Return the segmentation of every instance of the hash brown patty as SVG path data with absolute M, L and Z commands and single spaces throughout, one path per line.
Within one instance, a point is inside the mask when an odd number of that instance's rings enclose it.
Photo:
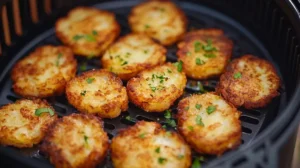
M 269 62 L 263 59 L 256 57 L 252 55 L 245 55 L 232 61 L 228 67 L 224 74 L 221 75 L 219 83 L 216 89 L 216 91 L 222 95 L 227 101 L 231 103 L 237 107 L 243 106 L 248 109 L 263 107 L 267 105 L 273 98 L 279 95 L 278 90 L 280 86 L 280 79 L 276 72 L 274 66 Z

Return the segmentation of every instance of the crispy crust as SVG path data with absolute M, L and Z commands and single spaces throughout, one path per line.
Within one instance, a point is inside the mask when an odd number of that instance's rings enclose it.
M 131 12 L 128 18 L 129 24 L 133 32 L 145 33 L 146 34 L 159 42 L 164 45 L 172 45 L 182 37 L 186 31 L 187 23 L 187 19 L 183 11 L 179 8 L 173 3 L 169 1 L 149 1 L 140 4 L 132 8 Z
M 178 45 L 179 50 L 177 52 L 178 60 L 181 60 L 183 63 L 183 69 L 187 76 L 194 79 L 205 79 L 215 77 L 220 75 L 224 71 L 226 66 L 228 62 L 231 57 L 233 48 L 233 43 L 229 38 L 225 37 L 223 31 L 219 29 L 202 29 L 190 32 L 189 32 Z M 218 50 L 211 52 L 205 52 L 201 47 L 200 51 L 195 52 L 195 44 L 198 42 L 205 45 L 207 44 L 207 40 L 211 40 L 213 46 Z M 216 56 L 213 58 L 208 58 L 203 55 L 206 53 L 212 53 Z M 197 64 L 197 58 L 206 63 L 203 64 Z
M 176 67 L 170 63 L 166 63 L 166 64 L 149 69 L 145 70 L 140 73 L 135 77 L 129 80 L 127 84 L 127 91 L 130 101 L 141 108 L 147 112 L 162 112 L 167 109 L 183 94 L 187 79 L 183 72 L 178 72 Z M 163 76 L 164 78 L 163 82 L 156 76 Z
M 70 48 L 62 46 L 58 46 L 46 45 L 36 49 L 26 57 L 17 62 L 14 66 L 12 70 L 11 77 L 14 82 L 13 86 L 14 92 L 24 97 L 34 97 L 43 98 L 51 96 L 60 95 L 64 92 L 66 83 L 75 76 L 77 63 Z
M 177 133 L 173 132 L 169 132 L 169 135 L 157 122 L 152 122 L 138 121 L 135 125 L 124 130 L 120 131 L 118 135 L 112 139 L 111 148 L 111 155 L 114 167 L 119 168 L 136 168 L 145 167 L 149 168 L 160 167 L 175 167 L 188 168 L 191 164 L 191 151 L 189 147 L 181 137 Z M 163 163 L 159 163 L 158 158 L 163 158 L 168 159 Z M 159 152 L 157 152 L 157 148 L 159 148 Z
M 225 73 L 220 77 L 220 81 L 216 89 L 216 91 L 222 95 L 225 99 L 237 107 L 243 106 L 248 109 L 256 108 L 265 106 L 275 97 L 279 95 L 278 90 L 280 86 L 280 80 L 273 65 L 267 61 L 256 57 L 252 55 L 245 55 L 237 59 L 233 60 L 227 68 Z M 242 76 L 240 79 L 235 79 L 234 75 L 240 72 Z
M 66 17 L 61 18 L 57 21 L 55 25 L 56 35 L 63 43 L 71 47 L 74 53 L 83 56 L 93 56 L 97 57 L 101 56 L 108 47 L 118 37 L 120 33 L 120 27 L 115 18 L 114 14 L 110 12 L 88 7 L 78 7 L 71 10 Z M 94 35 L 95 41 L 90 41 L 85 38 L 82 38 L 78 40 L 73 40 L 74 36 L 79 35 L 92 35 L 93 31 L 96 31 L 98 34 Z
M 49 108 L 55 111 L 45 100 L 36 99 L 32 100 L 22 99 L 13 103 L 0 107 L 0 144 L 5 145 L 9 145 L 14 146 L 20 148 L 31 147 L 35 144 L 38 144 L 44 137 L 49 126 L 57 119 L 57 115 L 51 116 L 47 113 L 43 113 L 39 116 L 35 116 L 35 110 L 39 108 Z
M 152 39 L 145 35 L 141 34 L 129 34 L 121 38 L 106 51 L 101 60 L 103 67 L 104 68 L 118 75 L 121 79 L 125 80 L 129 80 L 131 78 L 135 76 L 141 71 L 145 69 L 153 67 L 160 64 L 164 63 L 166 59 L 166 55 L 167 50 L 162 46 L 152 41 Z M 123 63 L 128 63 L 124 66 Z
M 71 114 L 60 119 L 51 126 L 40 148 L 43 152 L 49 155 L 51 163 L 55 165 L 55 167 L 60 168 L 79 168 L 94 167 L 102 161 L 106 156 L 107 151 L 109 146 L 108 137 L 106 133 L 103 129 L 103 123 L 101 119 L 91 115 L 81 114 Z M 85 141 L 85 136 L 87 137 Z
M 71 80 L 66 87 L 66 95 L 69 102 L 71 104 L 77 109 L 81 112 L 86 113 L 95 114 L 103 118 L 114 118 L 120 115 L 121 111 L 126 111 L 128 107 L 128 98 L 126 92 L 126 88 L 122 86 L 122 80 L 109 71 L 103 70 L 93 70 L 85 72 Z M 92 79 L 91 83 L 86 82 L 88 79 Z
M 235 148 L 240 145 L 242 132 L 241 127 L 241 123 L 239 119 L 241 114 L 234 106 L 229 104 L 219 96 L 213 93 L 207 93 L 200 95 L 193 95 L 189 97 L 183 99 L 179 102 L 178 107 L 178 128 L 179 132 L 183 135 L 185 139 L 193 149 L 200 153 L 208 154 L 213 155 L 220 155 L 227 150 Z M 216 110 L 209 115 L 206 110 L 209 105 L 215 106 Z M 201 116 L 204 126 L 198 125 L 196 121 L 198 116 Z M 197 103 L 201 105 L 200 109 L 195 108 Z

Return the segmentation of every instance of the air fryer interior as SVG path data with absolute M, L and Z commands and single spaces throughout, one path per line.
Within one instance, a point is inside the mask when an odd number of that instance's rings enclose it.
M 280 96 L 274 99 L 269 105 L 264 108 L 248 110 L 242 108 L 238 109 L 243 112 L 241 118 L 242 124 L 242 146 L 251 146 L 252 141 L 274 121 L 282 113 L 292 96 L 296 88 L 296 81 L 299 80 L 299 68 L 300 60 L 297 56 L 299 52 L 298 43 L 290 22 L 286 18 L 282 11 L 274 1 L 263 1 L 259 0 L 243 2 L 239 0 L 235 0 L 227 1 L 223 0 L 207 1 L 203 0 L 203 2 L 190 2 L 176 1 L 186 14 L 188 18 L 189 22 L 188 30 L 211 27 L 223 29 L 228 37 L 233 40 L 234 44 L 233 59 L 241 56 L 245 54 L 252 54 L 269 60 L 275 65 L 282 80 L 282 84 L 280 90 Z M 21 97 L 13 93 L 12 86 L 12 82 L 10 78 L 10 71 L 15 62 L 29 53 L 39 46 L 47 44 L 59 45 L 63 44 L 56 38 L 53 26 L 57 18 L 66 14 L 67 10 L 73 5 L 66 7 L 62 7 L 56 10 L 49 16 L 41 9 L 40 21 L 35 25 L 31 16 L 23 16 L 24 35 L 18 38 L 16 34 L 12 36 L 12 46 L 7 46 L 2 43 L 3 55 L 1 58 L 0 77 L 0 102 L 2 105 L 13 102 Z M 104 119 L 104 126 L 110 138 L 116 135 L 118 131 L 131 125 L 140 120 L 155 121 L 166 125 L 163 114 L 146 113 L 130 103 L 128 112 L 123 113 L 118 117 L 114 119 Z M 92 2 L 88 5 L 92 5 L 100 9 L 108 10 L 114 12 L 118 21 L 121 26 L 121 36 L 131 32 L 127 23 L 127 16 L 131 7 L 139 3 L 141 1 L 119 1 L 97 2 Z M 50 166 L 49 162 L 42 153 L 39 152 L 38 145 L 33 148 L 20 150 L 12 147 L 0 147 L 6 150 L 14 150 L 21 155 L 43 164 L 43 166 Z M 59 97 L 53 97 L 48 99 L 60 116 L 68 115 L 76 111 L 67 101 L 64 95 Z M 213 80 L 197 81 L 189 80 L 183 97 L 195 93 L 199 92 L 197 85 L 200 81 L 206 90 L 213 91 L 219 79 L 211 79 Z M 81 66 L 87 66 L 87 70 L 101 67 L 99 59 L 88 59 L 77 57 L 78 63 L 78 75 L 82 72 Z M 176 54 L 177 46 L 172 46 L 168 48 L 167 59 L 174 63 L 177 59 Z M 205 160 L 203 164 L 209 167 L 217 164 L 219 158 L 211 156 L 204 156 Z M 109 155 L 101 166 L 108 167 L 112 167 Z M 224 154 L 225 156 L 229 155 L 238 154 L 235 149 Z M 174 115 L 176 115 L 177 101 L 171 108 Z M 244 160 L 232 163 L 231 167 L 238 166 Z M 28 6 L 27 1 L 20 1 L 21 5 Z M 124 118 L 129 115 L 134 121 L 129 121 Z M 20 12 L 30 9 L 23 7 Z M 168 127 L 167 129 L 176 131 L 174 128 Z M 194 153 L 194 157 L 201 156 L 198 154 Z M 57 5 L 54 0 L 52 5 Z M 13 26 L 12 21 L 9 26 Z M 37 6 L 41 8 L 44 5 Z M 8 7 L 13 4 L 9 3 Z

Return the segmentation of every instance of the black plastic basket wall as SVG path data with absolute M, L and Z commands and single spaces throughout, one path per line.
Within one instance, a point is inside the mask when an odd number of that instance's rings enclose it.
M 235 151 L 227 153 L 221 157 L 213 159 L 204 166 L 211 167 L 254 167 L 258 168 L 263 167 L 290 167 L 292 156 L 292 150 L 294 143 L 293 136 L 300 117 L 297 112 L 300 104 L 300 89 L 299 85 L 300 77 L 300 48 L 299 44 L 300 36 L 300 21 L 299 17 L 300 13 L 297 11 L 298 1 L 293 2 L 286 0 L 212 0 L 192 0 L 191 3 L 198 4 L 218 11 L 238 22 L 246 28 L 245 32 L 251 32 L 261 45 L 272 58 L 281 74 L 282 82 L 280 101 L 277 101 L 276 110 L 272 110 L 267 113 L 262 110 L 254 110 L 250 112 L 244 111 L 241 119 L 243 123 L 243 133 L 244 140 L 251 142 L 243 145 Z M 73 7 L 80 5 L 92 5 L 104 2 L 100 0 L 0 0 L 0 25 L 0 72 L 6 71 L 4 70 L 18 59 L 13 57 L 18 53 L 20 49 L 39 35 L 52 28 L 57 18 L 63 16 Z M 41 168 L 47 165 L 39 159 L 21 155 L 17 160 L 24 162 L 30 166 L 39 165 Z M 0 152 L 10 153 L 11 157 L 21 154 L 16 150 L 12 152 L 5 148 L 1 148 Z M 236 47 L 234 51 L 236 55 L 246 54 L 246 51 L 241 48 Z M 6 73 L 0 76 L 0 85 L 1 89 L 5 87 L 1 84 L 1 80 L 9 78 Z M 126 16 L 120 16 L 125 18 L 121 19 L 121 26 L 126 25 Z M 243 40 L 244 35 L 238 35 L 240 40 Z M 196 25 L 201 23 L 191 19 Z M 119 3 L 130 2 L 124 0 Z M 193 13 L 189 13 L 192 19 Z M 108 123 L 106 128 L 110 130 Z M 51 37 L 47 40 L 52 42 Z M 112 128 L 111 132 L 115 133 Z M 180 3 L 180 1 L 174 1 Z

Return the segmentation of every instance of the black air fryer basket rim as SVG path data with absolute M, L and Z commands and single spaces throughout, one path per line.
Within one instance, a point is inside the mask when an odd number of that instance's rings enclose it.
M 243 145 L 239 148 L 233 152 L 228 153 L 217 159 L 207 165 L 209 167 L 215 167 L 221 164 L 225 164 L 221 167 L 230 167 L 231 165 L 225 163 L 229 160 L 233 161 L 237 160 L 242 155 L 249 158 L 255 158 L 255 154 L 252 149 L 259 147 L 262 144 L 267 144 L 269 154 L 273 155 L 269 161 L 271 167 L 276 167 L 277 158 L 274 158 L 278 152 L 280 144 L 284 143 L 287 138 L 294 132 L 300 120 L 300 110 L 297 114 L 300 104 L 300 84 L 298 80 L 298 84 L 295 92 L 290 100 L 288 104 L 281 114 L 262 132 L 252 141 L 251 145 Z M 285 13 L 289 16 L 297 34 L 298 39 L 300 39 L 300 21 L 299 12 L 295 5 L 291 0 L 284 2 L 280 0 L 275 0 L 280 6 L 284 6 Z M 28 165 L 35 167 L 50 167 L 50 166 L 42 162 L 35 159 L 35 163 L 27 157 L 18 155 L 18 152 L 7 149 L 2 149 L 2 147 L 0 151 L 17 160 Z M 272 147 L 268 146 L 271 145 L 270 138 L 274 136 L 279 133 L 281 136 L 277 140 Z M 4 77 L 5 76 L 0 76 L 0 82 Z

